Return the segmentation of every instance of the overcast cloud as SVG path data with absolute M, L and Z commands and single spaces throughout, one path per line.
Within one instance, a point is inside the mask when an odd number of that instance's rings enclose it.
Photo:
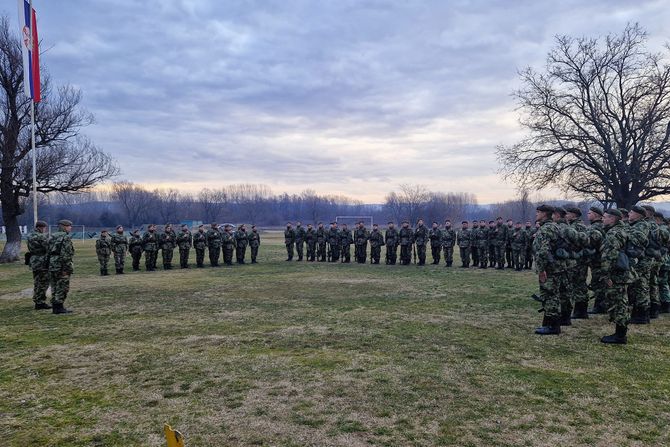
M 368 202 L 378 202 L 399 183 L 423 183 L 435 190 L 475 192 L 482 204 L 514 196 L 514 185 L 502 183 L 496 173 L 495 144 L 514 142 L 521 134 L 510 93 L 518 83 L 517 70 L 528 65 L 541 67 L 556 34 L 595 35 L 623 30 L 627 22 L 639 22 L 650 34 L 651 45 L 661 45 L 668 37 L 665 32 L 670 16 L 667 1 L 344 1 L 177 1 L 137 0 L 35 1 L 43 50 L 49 48 L 42 58 L 55 83 L 71 83 L 84 91 L 84 105 L 95 114 L 98 121 L 85 132 L 119 161 L 124 178 L 151 186 L 174 186 L 192 190 L 242 182 L 267 184 L 276 191 L 300 192 L 304 188 L 359 197 Z M 5 11 L 16 22 L 16 10 Z

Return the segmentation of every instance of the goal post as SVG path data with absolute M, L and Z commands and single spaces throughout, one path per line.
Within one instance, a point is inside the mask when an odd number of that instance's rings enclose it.
M 358 222 L 363 221 L 367 227 L 372 227 L 374 222 L 372 216 L 335 216 L 335 222 L 339 225 L 346 224 L 350 227 L 356 225 Z
M 72 225 L 72 229 L 70 233 L 72 240 L 77 240 L 84 241 L 87 239 L 91 239 L 93 238 L 92 234 L 87 233 L 85 225 Z M 59 227 L 58 225 L 49 225 L 49 235 L 58 231 Z

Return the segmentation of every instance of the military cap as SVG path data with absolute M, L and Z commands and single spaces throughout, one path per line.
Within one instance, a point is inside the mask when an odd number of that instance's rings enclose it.
M 498 220 L 502 220 L 504 219 L 500 216 L 499 216 L 495 219 Z M 540 211 L 542 211 L 541 209 Z
M 555 209 L 551 206 L 546 204 L 542 204 L 535 209 L 538 211 L 552 213 L 554 210 Z M 498 219 L 503 219 L 499 217 L 498 217 Z
M 655 213 L 655 211 L 656 211 L 654 207 L 650 205 L 642 205 L 642 209 L 643 208 L 647 211 L 652 212 L 650 213 Z
M 607 214 L 621 218 L 624 216 L 620 210 L 621 209 L 610 208 L 604 211 Z
M 564 217 L 567 212 L 564 208 L 560 206 L 556 206 L 553 210 L 553 213 L 556 213 Z
M 37 222 L 36 220 L 35 227 L 38 228 L 47 227 L 48 225 L 45 221 L 39 220 Z
M 646 210 L 644 207 L 637 205 L 633 206 L 630 210 L 644 216 L 645 214 L 646 216 Z
M 618 210 L 623 214 L 621 215 L 626 216 L 630 213 L 629 212 L 627 209 L 623 208 L 618 208 Z
M 386 223 L 388 224 L 392 224 L 395 222 L 390 221 L 388 222 Z
M 132 233 L 136 233 L 140 231 L 138 229 L 134 229 L 132 232 Z
M 209 225 L 214 226 L 218 226 L 218 223 L 217 222 L 213 222 Z
M 72 222 L 70 220 L 64 219 L 57 222 L 62 226 L 72 226 Z
M 466 224 L 470 223 L 466 220 L 462 221 L 462 224 Z
M 122 225 L 118 225 L 115 227 L 118 231 L 118 229 L 124 227 Z
M 373 223 L 373 227 L 378 227 L 378 224 L 377 223 Z
M 566 206 L 565 209 L 567 212 L 572 213 L 578 216 L 581 216 L 582 214 L 581 210 L 578 207 L 574 206 Z
M 225 228 L 230 228 L 233 226 L 229 224 L 225 224 L 224 227 Z
M 202 225 L 201 223 L 199 226 L 198 224 L 198 228 L 204 227 L 203 223 Z
M 409 224 L 409 221 L 406 220 L 401 223 L 405 224 L 405 223 Z
M 603 216 L 604 212 L 603 211 L 600 207 L 593 206 L 589 208 L 590 211 L 601 216 Z
M 102 228 L 101 233 L 108 233 L 108 230 L 107 229 L 103 229 Z

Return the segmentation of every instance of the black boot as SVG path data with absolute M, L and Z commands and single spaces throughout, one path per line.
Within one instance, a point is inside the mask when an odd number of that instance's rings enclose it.
M 652 319 L 656 319 L 659 317 L 660 309 L 659 310 L 659 305 L 655 303 L 651 303 L 649 314 L 649 318 Z
M 627 338 L 626 336 L 627 332 L 627 326 L 617 325 L 616 328 L 615 333 L 611 335 L 602 337 L 601 342 L 608 344 L 627 344 Z
M 542 321 L 541 326 L 537 327 L 536 330 L 546 326 L 548 326 L 549 321 L 547 317 L 545 316 L 544 316 Z
M 587 310 L 588 306 L 588 302 L 580 302 L 575 304 L 574 311 L 572 317 L 574 319 L 588 319 L 588 312 Z
M 629 324 L 650 324 L 649 313 L 649 308 L 634 308 L 633 310 L 632 317 Z
M 120 273 L 120 269 L 116 268 L 115 271 L 115 272 L 118 276 Z
M 571 326 L 571 319 L 572 309 L 571 307 L 567 307 L 567 308 L 562 310 L 559 322 L 561 326 Z
M 72 311 L 68 309 L 65 308 L 62 303 L 53 303 L 52 313 L 55 314 L 67 314 L 72 313 Z
M 100 268 L 100 276 L 104 276 L 106 275 L 105 270 L 104 268 Z
M 546 324 L 536 330 L 535 333 L 539 335 L 557 335 L 561 333 L 561 329 L 558 318 L 552 318 L 554 319 L 547 318 Z
M 670 313 L 670 302 L 662 302 L 661 305 L 660 309 L 660 313 L 663 314 Z
M 43 310 L 52 309 L 52 306 L 49 306 L 47 303 L 43 302 L 38 302 L 40 303 L 35 303 L 34 308 L 36 310 Z

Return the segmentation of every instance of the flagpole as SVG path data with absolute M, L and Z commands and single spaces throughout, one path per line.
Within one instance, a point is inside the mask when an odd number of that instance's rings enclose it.
M 31 141 L 32 163 L 32 179 L 33 183 L 32 187 L 33 197 L 33 204 L 34 224 L 36 224 L 38 220 L 37 199 L 37 191 L 36 160 L 35 135 L 35 104 L 34 99 L 31 95 Z M 32 40 L 34 23 L 33 22 L 33 11 L 32 0 L 30 0 L 30 34 Z M 31 48 L 35 48 L 33 44 Z

